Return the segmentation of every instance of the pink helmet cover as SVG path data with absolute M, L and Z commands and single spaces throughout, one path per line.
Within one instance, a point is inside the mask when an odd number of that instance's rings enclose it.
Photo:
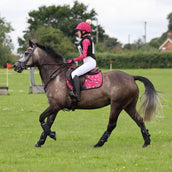
M 78 24 L 75 30 L 80 30 L 85 31 L 89 33 L 91 32 L 91 27 L 89 23 L 85 22 L 82 22 Z

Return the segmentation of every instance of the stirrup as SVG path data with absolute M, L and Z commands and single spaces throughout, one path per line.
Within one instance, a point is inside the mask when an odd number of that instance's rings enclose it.
M 69 93 L 69 96 L 72 98 L 70 99 L 76 98 L 76 96 L 73 91 Z
M 72 92 L 69 93 L 69 95 L 72 100 L 72 101 L 76 102 L 80 102 L 80 100 L 76 94 L 72 91 Z

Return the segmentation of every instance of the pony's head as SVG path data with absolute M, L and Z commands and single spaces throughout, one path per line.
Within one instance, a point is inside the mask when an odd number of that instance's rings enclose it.
M 51 64 L 54 63 L 60 64 L 65 62 L 65 59 L 61 55 L 57 53 L 50 47 L 41 45 L 37 43 L 33 43 L 30 39 L 29 41 L 29 48 L 22 54 L 20 59 L 14 64 L 14 70 L 20 73 L 25 69 L 28 67 L 38 66 Z
M 14 64 L 14 70 L 20 73 L 25 69 L 28 67 L 34 66 L 34 51 L 35 51 L 37 47 L 36 44 L 35 44 L 31 41 L 29 39 L 29 48 L 27 48 L 27 50 L 23 53 L 25 54 L 22 54 L 20 59 Z

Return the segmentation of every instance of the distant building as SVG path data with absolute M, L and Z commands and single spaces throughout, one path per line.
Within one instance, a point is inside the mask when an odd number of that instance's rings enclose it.
M 162 51 L 172 51 L 172 33 L 170 32 L 167 33 L 167 38 L 165 42 L 160 46 L 159 50 Z

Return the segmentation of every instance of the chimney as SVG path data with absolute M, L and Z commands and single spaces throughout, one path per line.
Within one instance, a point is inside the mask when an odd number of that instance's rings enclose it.
M 167 39 L 171 39 L 172 41 L 172 33 L 170 32 L 168 32 L 167 35 Z

